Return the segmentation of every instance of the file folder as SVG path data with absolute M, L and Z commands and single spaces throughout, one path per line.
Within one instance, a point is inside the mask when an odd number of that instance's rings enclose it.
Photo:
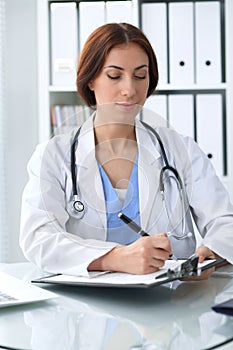
M 93 30 L 102 25 L 105 23 L 105 2 L 103 1 L 97 1 L 89 2 L 81 1 L 79 4 L 79 12 L 80 34 L 80 50 L 81 50 L 87 38 L 91 33 Z
M 169 121 L 169 127 L 175 129 L 179 133 L 194 138 L 194 99 L 193 95 L 189 94 L 185 94 L 183 95 L 169 95 L 168 99 Z
M 68 3 L 51 3 L 50 7 L 51 15 L 51 63 L 52 79 L 51 83 L 55 86 L 75 86 L 76 78 L 76 72 L 78 52 L 78 32 L 77 13 L 76 2 L 70 2 Z
M 168 83 L 168 64 L 167 41 L 167 12 L 165 3 L 142 3 L 142 29 L 145 34 L 149 39 L 157 57 L 159 73 L 159 86 L 163 85 Z
M 119 22 L 124 22 L 133 24 L 133 8 L 132 1 L 106 1 L 106 23 Z
M 175 84 L 190 84 L 194 83 L 194 4 L 191 2 L 181 2 L 177 3 L 169 3 L 169 42 L 170 60 L 169 64 L 170 70 L 170 83 Z
M 221 26 L 220 5 L 220 1 L 213 1 L 209 2 L 195 2 L 195 11 L 196 9 L 195 17 L 196 25 L 195 23 L 196 31 L 196 77 L 197 83 L 220 83 L 222 79 L 221 74 Z
M 205 152 L 212 162 L 218 175 L 221 176 L 223 175 L 223 125 L 222 102 L 222 98 L 221 94 L 199 94 L 196 96 L 197 130 L 197 141 L 199 145 L 202 149 Z

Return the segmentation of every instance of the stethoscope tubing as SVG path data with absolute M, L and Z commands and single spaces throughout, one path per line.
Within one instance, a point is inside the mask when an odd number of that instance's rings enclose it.
M 182 181 L 178 171 L 173 167 L 169 164 L 166 152 L 162 141 L 159 135 L 154 128 L 153 128 L 148 124 L 143 121 L 141 121 L 144 127 L 152 133 L 156 138 L 160 146 L 161 154 L 163 160 L 165 165 L 162 168 L 160 172 L 159 187 L 162 199 L 168 219 L 169 219 L 167 208 L 165 202 L 164 193 L 165 189 L 164 182 L 164 174 L 169 171 L 173 173 L 178 183 L 181 202 L 182 208 L 182 234 L 178 235 L 171 232 L 170 231 L 169 235 L 181 240 L 185 238 L 190 235 L 185 233 L 185 218 L 183 217 L 185 213 L 184 202 L 183 194 L 182 193 L 184 189 Z M 71 163 L 72 190 L 73 196 L 73 203 L 72 207 L 74 213 L 80 214 L 80 212 L 84 212 L 84 205 L 78 198 L 77 181 L 75 152 L 78 145 L 78 140 L 81 130 L 80 126 L 73 139 L 71 147 L 71 153 L 70 157 Z M 80 206 L 81 210 L 77 210 Z
M 73 196 L 77 201 L 77 197 L 74 196 L 78 196 L 77 185 L 77 180 L 76 169 L 75 162 L 76 164 L 75 156 L 75 152 L 78 141 L 78 139 L 81 129 L 81 127 L 80 126 L 73 139 L 73 141 L 71 147 L 71 155 L 70 153 L 71 161 L 71 170 L 72 184 L 72 188 Z

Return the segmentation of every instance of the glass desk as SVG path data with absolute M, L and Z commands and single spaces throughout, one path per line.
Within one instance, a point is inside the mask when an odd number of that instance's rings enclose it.
M 5 349 L 36 350 L 140 350 L 168 350 L 233 349 L 233 317 L 219 314 L 211 310 L 211 306 L 224 301 L 233 297 L 233 278 L 219 277 L 211 277 L 208 281 L 192 282 L 175 282 L 162 286 L 149 289 L 131 289 L 65 286 L 39 285 L 56 293 L 60 296 L 49 301 L 0 309 L 0 348 Z M 33 265 L 29 263 L 19 263 L 17 264 L 0 264 L 0 270 L 29 281 L 34 278 L 42 276 L 41 272 Z

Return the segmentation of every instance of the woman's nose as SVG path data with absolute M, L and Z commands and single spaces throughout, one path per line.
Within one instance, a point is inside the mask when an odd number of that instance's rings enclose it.
M 122 96 L 126 96 L 129 97 L 134 96 L 134 95 L 136 91 L 134 81 L 133 83 L 132 79 L 127 79 L 122 83 L 121 90 L 121 94 Z

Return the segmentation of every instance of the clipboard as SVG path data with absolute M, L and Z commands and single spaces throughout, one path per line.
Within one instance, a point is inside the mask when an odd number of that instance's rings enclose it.
M 172 260 L 167 260 L 161 269 L 153 273 L 141 275 L 137 275 L 119 272 L 90 272 L 88 277 L 84 276 L 75 276 L 60 274 L 51 275 L 32 280 L 31 283 L 41 283 L 61 285 L 81 286 L 90 287 L 139 288 L 149 288 L 158 286 L 172 281 L 199 275 L 205 270 L 223 263 L 226 259 L 206 260 L 202 263 L 198 263 L 198 256 L 195 255 L 186 260 L 180 260 L 176 261 Z

